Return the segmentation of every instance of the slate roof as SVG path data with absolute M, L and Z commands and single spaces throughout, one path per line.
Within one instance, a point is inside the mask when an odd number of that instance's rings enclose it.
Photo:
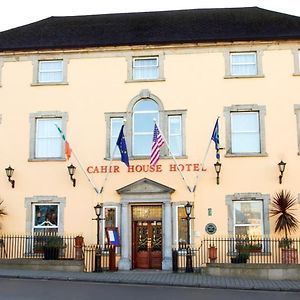
M 99 15 L 52 17 L 33 23 L 5 31 L 0 32 L 0 51 L 19 50 L 68 49 L 105 46 L 140 45 L 154 45 L 177 44 L 193 42 L 243 41 L 260 40 L 277 40 L 300 39 L 300 17 L 293 16 L 254 7 L 238 8 L 198 9 L 154 12 L 107 14 Z

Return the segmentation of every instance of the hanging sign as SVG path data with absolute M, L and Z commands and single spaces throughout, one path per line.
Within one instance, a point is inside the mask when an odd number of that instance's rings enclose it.
M 120 241 L 119 237 L 118 228 L 116 227 L 106 227 L 105 229 L 106 235 L 108 242 L 109 245 L 118 246 L 120 246 Z

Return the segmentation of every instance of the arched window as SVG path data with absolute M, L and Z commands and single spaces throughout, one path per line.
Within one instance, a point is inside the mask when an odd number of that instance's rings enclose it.
M 153 100 L 148 98 L 138 101 L 133 108 L 133 120 L 132 124 L 133 128 L 132 145 L 133 155 L 141 156 L 145 156 L 149 155 L 152 143 L 154 122 L 154 118 L 158 123 L 159 117 L 159 109 L 158 104 Z

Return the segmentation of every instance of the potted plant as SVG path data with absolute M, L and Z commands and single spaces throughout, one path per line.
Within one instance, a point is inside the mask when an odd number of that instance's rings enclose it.
M 208 256 L 210 260 L 211 263 L 214 263 L 216 261 L 217 257 L 217 247 L 214 245 L 210 245 L 208 248 Z
M 247 261 L 249 258 L 250 257 L 250 253 L 245 251 L 243 252 L 238 252 L 236 256 L 231 258 L 231 263 L 247 263 Z
M 288 191 L 281 190 L 281 191 L 275 194 L 271 203 L 270 216 L 272 217 L 276 217 L 275 224 L 275 232 L 284 233 L 284 236 L 279 243 L 279 247 L 281 248 L 282 258 L 282 263 L 286 264 L 293 263 L 297 263 L 298 261 L 297 249 L 293 247 L 293 240 L 287 236 L 298 229 L 299 222 L 294 214 L 296 203 L 296 198 Z
M 55 260 L 59 258 L 59 255 L 60 249 L 64 248 L 64 243 L 63 238 L 64 237 L 52 235 L 54 236 L 47 236 L 45 237 L 44 254 L 44 259 L 47 260 Z

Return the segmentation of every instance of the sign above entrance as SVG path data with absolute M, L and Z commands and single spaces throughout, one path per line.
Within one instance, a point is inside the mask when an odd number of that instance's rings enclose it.
M 171 164 L 164 166 L 161 165 L 151 166 L 148 164 L 139 164 L 135 165 L 130 165 L 127 169 L 123 167 L 121 168 L 118 166 L 98 165 L 100 166 L 88 166 L 87 168 L 87 172 L 91 174 L 100 173 L 118 173 L 122 172 L 133 173 L 154 173 L 152 172 L 159 173 L 164 171 L 173 172 L 178 172 L 178 170 L 176 166 L 176 164 Z M 187 163 L 185 164 L 178 164 L 178 167 L 181 172 L 196 172 L 200 171 L 200 168 L 201 164 L 197 163 Z M 202 168 L 202 172 L 207 170 Z

